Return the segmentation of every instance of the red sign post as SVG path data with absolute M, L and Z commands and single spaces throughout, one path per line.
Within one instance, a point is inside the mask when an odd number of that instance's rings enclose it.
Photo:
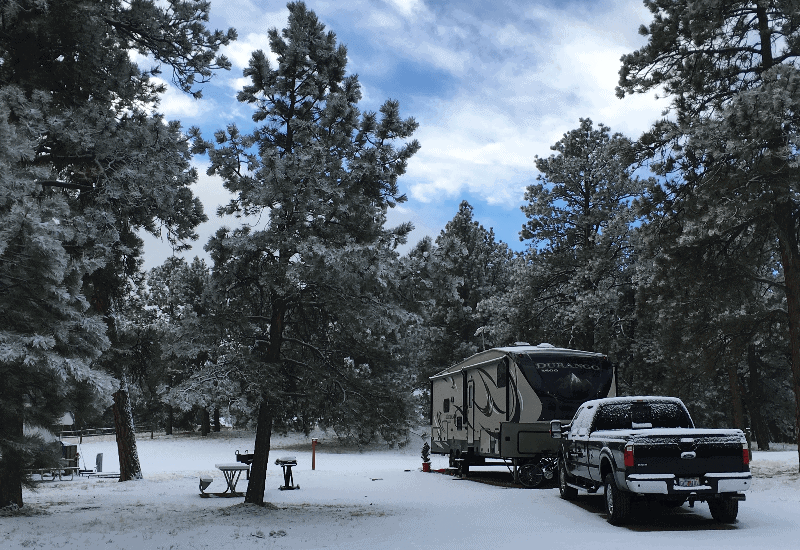
M 317 444 L 318 440 L 317 438 L 312 438 L 312 470 L 315 470 L 315 448 Z

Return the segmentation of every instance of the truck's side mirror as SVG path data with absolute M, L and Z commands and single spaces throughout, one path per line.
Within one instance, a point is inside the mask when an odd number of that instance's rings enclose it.
M 551 420 L 550 425 L 550 432 L 551 438 L 558 439 L 562 438 L 562 428 L 560 420 Z

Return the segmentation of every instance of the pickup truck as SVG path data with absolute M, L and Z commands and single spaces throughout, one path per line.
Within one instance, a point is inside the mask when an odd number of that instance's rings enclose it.
M 568 500 L 576 499 L 579 488 L 593 493 L 603 486 L 608 521 L 616 525 L 624 523 L 628 517 L 635 499 L 654 499 L 666 506 L 679 506 L 688 501 L 691 508 L 698 501 L 707 501 L 713 519 L 730 524 L 736 520 L 739 501 L 746 499 L 743 492 L 749 489 L 752 479 L 749 469 L 749 448 L 743 431 L 735 429 L 696 429 L 684 404 L 675 397 L 644 397 L 620 397 L 587 401 L 578 410 L 570 424 L 563 425 L 557 419 L 551 422 L 551 437 L 561 439 L 558 464 L 559 489 L 561 497 Z

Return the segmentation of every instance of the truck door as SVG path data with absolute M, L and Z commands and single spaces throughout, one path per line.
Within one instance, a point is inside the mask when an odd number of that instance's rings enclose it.
M 467 443 L 470 445 L 474 444 L 475 436 L 474 413 L 474 405 L 475 391 L 474 380 L 470 379 L 467 385 L 467 410 L 466 408 L 467 417 L 466 421 L 468 425 L 466 426 L 467 432 Z
M 589 477 L 587 447 L 589 436 L 588 431 L 593 411 L 584 406 L 579 409 L 571 425 L 568 441 L 566 463 L 568 471 L 573 475 L 585 478 Z

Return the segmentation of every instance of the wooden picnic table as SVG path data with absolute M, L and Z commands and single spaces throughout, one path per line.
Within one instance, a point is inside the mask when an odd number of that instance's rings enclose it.
M 79 468 L 74 466 L 61 466 L 57 467 L 28 469 L 27 472 L 39 475 L 42 481 L 48 481 L 48 475 L 50 480 L 54 480 L 57 478 L 60 480 L 72 480 L 75 474 L 80 474 Z

